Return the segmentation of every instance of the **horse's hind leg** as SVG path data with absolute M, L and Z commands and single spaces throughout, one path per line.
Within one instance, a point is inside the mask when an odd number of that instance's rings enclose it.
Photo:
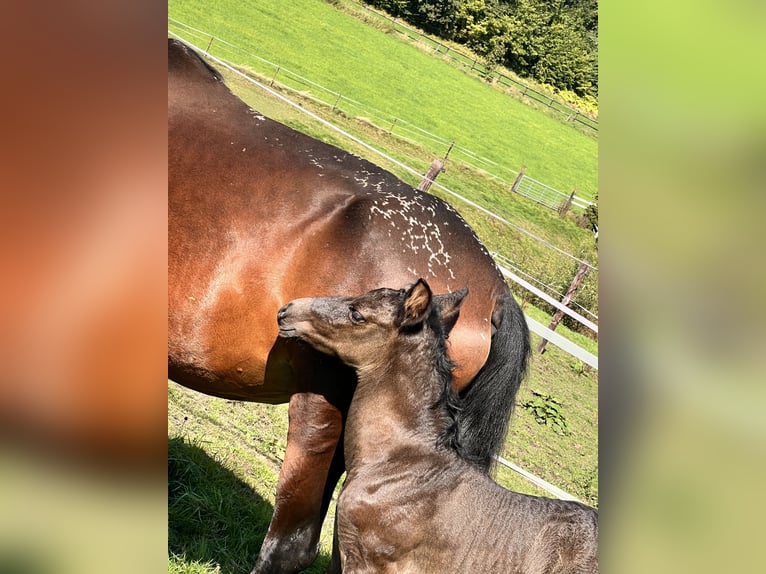
M 310 393 L 297 393 L 291 398 L 289 406 L 289 425 L 287 447 L 278 482 L 274 513 L 255 567 L 251 574 L 282 573 L 296 572 L 309 566 L 316 558 L 320 533 L 329 498 L 326 494 L 328 488 L 330 495 L 341 473 L 330 471 L 343 426 L 343 415 L 321 395 Z

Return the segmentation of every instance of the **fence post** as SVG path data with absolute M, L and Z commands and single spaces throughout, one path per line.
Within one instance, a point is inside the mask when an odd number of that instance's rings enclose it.
M 589 267 L 586 261 L 580 265 L 567 292 L 561 300 L 562 305 L 567 306 L 575 295 L 577 290 L 588 272 Z M 548 328 L 554 331 L 564 316 L 564 312 L 558 309 L 553 316 Z M 542 339 L 538 347 L 537 352 L 543 354 L 548 341 L 546 339 Z
M 210 40 L 207 47 L 205 51 L 205 54 L 208 55 L 209 53 L 210 48 L 214 40 L 214 36 L 211 36 Z
M 335 111 L 337 107 L 339 101 L 341 97 L 341 95 L 339 92 L 335 101 L 332 108 L 332 111 Z
M 522 166 L 522 167 L 514 182 L 511 186 L 511 188 L 510 188 L 512 192 L 517 192 L 517 188 L 521 180 L 525 174 L 526 168 L 526 166 Z
M 569 197 L 563 203 L 558 210 L 559 215 L 562 217 L 564 216 L 571 206 L 574 197 L 576 193 L 576 187 L 571 193 Z
M 447 159 L 455 144 L 455 141 L 453 140 L 450 145 L 446 153 L 445 152 L 444 160 L 446 160 Z
M 392 122 L 391 126 L 388 131 L 389 134 L 392 134 L 394 128 L 398 120 L 398 118 L 394 118 L 393 122 Z
M 270 83 L 270 86 L 273 86 L 275 80 L 281 68 L 279 67 L 281 66 L 277 66 L 276 71 Z
M 431 185 L 440 172 L 444 171 L 444 162 L 439 159 L 434 159 L 429 169 L 417 187 L 418 191 L 427 192 Z

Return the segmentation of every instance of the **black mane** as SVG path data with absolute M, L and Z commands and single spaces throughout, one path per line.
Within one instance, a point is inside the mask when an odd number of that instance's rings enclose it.
M 463 399 L 452 388 L 452 371 L 458 365 L 447 356 L 447 341 L 448 337 L 441 320 L 438 310 L 432 310 L 427 321 L 427 327 L 435 334 L 435 340 L 432 349 L 433 356 L 431 358 L 437 374 L 440 386 L 439 398 L 431 407 L 435 412 L 444 418 L 444 430 L 440 433 L 436 443 L 438 447 L 446 448 L 455 452 L 464 460 L 480 469 L 484 468 L 484 457 L 478 456 L 465 447 L 463 443 L 463 424 L 461 418 L 464 407 Z

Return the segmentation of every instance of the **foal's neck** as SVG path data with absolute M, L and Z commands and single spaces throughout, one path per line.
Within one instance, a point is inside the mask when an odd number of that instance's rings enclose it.
M 439 437 L 449 423 L 446 409 L 439 404 L 444 387 L 451 384 L 449 364 L 438 340 L 434 340 L 429 332 L 428 338 L 398 341 L 387 357 L 383 355 L 375 367 L 359 369 L 358 374 L 358 384 L 352 402 L 346 427 L 347 457 L 362 463 L 367 463 L 386 458 L 392 451 L 406 447 L 416 447 L 435 448 Z

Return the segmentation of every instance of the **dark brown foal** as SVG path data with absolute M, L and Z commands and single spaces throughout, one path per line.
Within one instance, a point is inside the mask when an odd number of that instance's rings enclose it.
M 357 371 L 358 383 L 348 415 L 344 447 L 348 475 L 338 502 L 338 530 L 341 560 L 345 573 L 376 572 L 459 572 L 508 574 L 597 573 L 597 511 L 580 503 L 525 495 L 508 491 L 461 458 L 450 445 L 460 444 L 452 417 L 460 402 L 451 389 L 452 364 L 447 356 L 447 338 L 468 290 L 434 296 L 423 279 L 406 290 L 378 289 L 356 298 L 332 297 L 295 300 L 277 313 L 281 337 L 301 339 L 322 352 L 333 355 Z

